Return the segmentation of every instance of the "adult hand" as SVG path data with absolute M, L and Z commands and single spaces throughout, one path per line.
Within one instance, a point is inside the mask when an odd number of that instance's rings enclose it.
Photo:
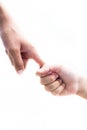
M 2 6 L 0 2 L 0 34 L 7 53 L 9 57 L 17 72 L 20 72 L 24 70 L 29 59 L 32 59 L 36 61 L 39 65 L 41 67 L 44 63 L 38 54 L 35 48 L 27 41 L 19 34 L 12 19 L 11 18 L 7 13 L 7 12 L 3 6 Z
M 4 28 L 1 33 L 1 37 L 5 47 L 7 53 L 9 57 L 17 72 L 20 72 L 24 70 L 29 59 L 33 59 L 34 60 L 38 63 L 40 67 L 44 64 L 37 52 L 35 48 L 16 32 L 16 30 L 15 30 L 8 24 L 7 23 L 5 27 L 4 25 Z

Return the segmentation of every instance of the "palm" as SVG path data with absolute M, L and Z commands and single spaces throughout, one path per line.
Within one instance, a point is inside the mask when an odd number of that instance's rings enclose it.
M 58 74 L 59 74 L 59 76 L 63 81 L 65 85 L 65 87 L 62 93 L 60 94 L 64 95 L 71 94 L 75 94 L 78 90 L 78 77 L 72 72 L 65 68 L 61 68 Z M 58 68 L 57 67 L 57 69 L 58 69 Z

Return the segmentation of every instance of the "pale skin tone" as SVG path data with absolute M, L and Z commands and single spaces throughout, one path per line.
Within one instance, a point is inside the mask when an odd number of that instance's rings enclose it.
M 81 77 L 75 74 L 75 73 L 63 66 L 60 66 L 56 65 L 58 66 L 52 65 L 54 66 L 48 65 L 44 65 L 43 67 L 38 70 L 36 74 L 40 77 L 40 81 L 43 86 L 44 84 L 44 86 L 47 91 L 52 93 L 53 95 L 62 96 L 74 94 L 76 94 L 82 97 L 87 99 L 87 78 Z
M 44 63 L 38 54 L 36 50 L 33 46 L 33 45 L 29 43 L 26 39 L 21 36 L 21 35 L 17 30 L 13 21 L 9 15 L 8 14 L 6 10 L 3 6 L 4 5 L 0 4 L 0 34 L 3 44 L 5 48 L 6 52 L 10 59 L 12 64 L 15 68 L 18 73 L 21 73 L 26 67 L 27 63 L 29 59 L 32 59 L 38 63 L 40 67 L 44 64 Z
M 18 32 L 13 21 L 1 3 L 0 4 L 0 35 L 4 46 L 7 54 L 8 55 L 10 60 L 11 60 L 12 65 L 14 66 L 16 71 L 19 73 L 23 71 L 26 67 L 27 63 L 29 59 L 33 59 L 34 60 L 39 64 L 40 68 L 37 72 L 37 74 L 40 78 L 40 81 L 42 85 L 44 85 L 46 90 L 50 92 L 54 95 L 65 95 L 76 94 L 82 97 L 87 99 L 87 78 L 82 77 L 78 76 L 72 72 L 70 71 L 72 70 L 67 69 L 63 66 L 52 66 L 44 65 L 44 63 L 43 61 L 38 54 L 35 48 L 24 38 L 20 35 L 19 30 Z

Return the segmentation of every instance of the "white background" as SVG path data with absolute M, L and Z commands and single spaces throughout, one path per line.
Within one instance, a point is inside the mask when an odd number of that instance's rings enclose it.
M 28 65 L 25 71 L 22 75 L 17 75 L 14 69 L 11 65 L 9 59 L 5 53 L 5 51 L 2 43 L 0 40 L 0 100 L 0 130 L 66 130 L 87 130 L 87 100 L 81 98 L 77 96 L 57 97 L 52 96 L 52 95 L 45 91 L 43 86 L 39 82 L 39 78 L 35 74 L 38 68 L 39 68 L 37 64 L 33 61 L 29 61 Z M 21 33 L 34 45 L 43 59 L 48 63 L 55 64 L 61 64 L 67 65 L 77 72 L 83 73 L 87 74 L 87 46 L 86 48 L 87 40 L 87 5 L 86 0 L 28 0 L 2 0 L 2 2 L 5 6 L 10 14 L 16 22 L 18 27 L 21 29 Z

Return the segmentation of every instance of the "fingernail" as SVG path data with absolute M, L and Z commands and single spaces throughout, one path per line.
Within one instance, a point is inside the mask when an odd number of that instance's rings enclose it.
M 17 72 L 18 74 L 22 74 L 23 72 L 23 70 L 18 70 Z

